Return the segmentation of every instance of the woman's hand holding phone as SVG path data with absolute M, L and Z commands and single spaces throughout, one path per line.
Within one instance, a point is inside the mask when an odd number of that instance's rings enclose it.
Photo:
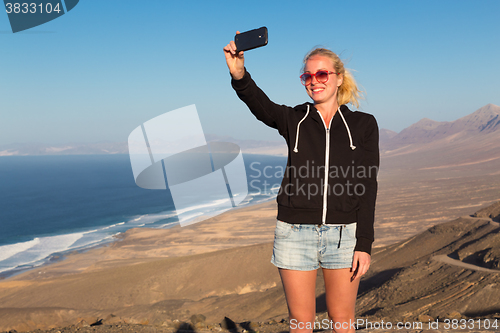
M 230 41 L 230 43 L 223 48 L 225 54 L 227 66 L 228 66 L 230 73 L 233 79 L 237 80 L 241 79 L 244 75 L 245 71 L 244 64 L 244 52 L 240 50 L 237 54 L 237 49 L 234 41 Z M 241 33 L 238 30 L 236 33 L 237 34 Z

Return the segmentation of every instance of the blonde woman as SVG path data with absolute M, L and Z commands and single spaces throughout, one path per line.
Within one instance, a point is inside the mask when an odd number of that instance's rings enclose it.
M 292 107 L 273 103 L 255 83 L 244 66 L 244 53 L 237 51 L 233 40 L 223 48 L 232 80 L 232 85 L 240 99 L 245 103 L 256 117 L 267 125 L 278 130 L 288 144 L 287 168 L 277 198 L 278 212 L 273 254 L 271 262 L 278 267 L 285 293 L 290 316 L 290 332 L 312 332 L 314 328 L 324 328 L 324 321 L 315 323 L 315 289 L 317 269 L 322 268 L 325 282 L 327 310 L 331 323 L 330 327 L 336 332 L 354 332 L 356 298 L 360 279 L 369 269 L 371 249 L 374 238 L 373 224 L 377 187 L 377 173 L 379 164 L 378 127 L 374 116 L 365 113 L 351 110 L 345 104 L 359 105 L 360 92 L 353 78 L 337 55 L 328 49 L 318 48 L 306 55 L 300 80 L 312 101 Z

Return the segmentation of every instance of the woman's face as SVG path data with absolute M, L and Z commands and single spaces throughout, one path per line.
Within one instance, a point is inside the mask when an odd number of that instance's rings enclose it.
M 307 93 L 311 97 L 315 104 L 321 104 L 331 102 L 337 103 L 337 88 L 341 85 L 343 80 L 342 75 L 330 74 L 327 82 L 321 83 L 317 81 L 316 77 L 312 77 L 311 84 L 305 86 Z M 304 68 L 304 73 L 308 73 L 315 74 L 317 71 L 322 70 L 336 73 L 332 60 L 324 56 L 317 55 L 308 59 Z

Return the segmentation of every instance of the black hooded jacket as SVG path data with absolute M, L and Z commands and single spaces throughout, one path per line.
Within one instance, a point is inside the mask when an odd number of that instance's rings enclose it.
M 232 85 L 240 99 L 247 105 L 256 118 L 278 131 L 286 140 L 288 147 L 288 157 L 287 166 L 277 198 L 278 208 L 278 220 L 293 224 L 348 224 L 357 222 L 355 251 L 371 252 L 371 248 L 374 238 L 374 215 L 377 190 L 377 174 L 379 165 L 378 128 L 375 118 L 371 114 L 349 110 L 347 106 L 342 105 L 332 119 L 330 126 L 326 126 L 322 117 L 312 103 L 306 103 L 292 107 L 273 103 L 251 78 L 247 71 L 241 80 L 232 80 Z

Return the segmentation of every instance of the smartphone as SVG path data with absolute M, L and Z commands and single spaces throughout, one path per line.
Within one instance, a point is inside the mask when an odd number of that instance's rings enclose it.
M 268 32 L 267 27 L 262 27 L 257 29 L 251 30 L 235 35 L 234 40 L 237 48 L 237 52 L 241 51 L 245 51 L 253 49 L 267 45 L 268 41 Z

